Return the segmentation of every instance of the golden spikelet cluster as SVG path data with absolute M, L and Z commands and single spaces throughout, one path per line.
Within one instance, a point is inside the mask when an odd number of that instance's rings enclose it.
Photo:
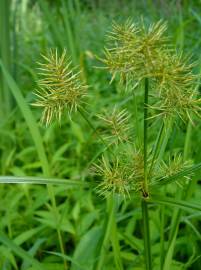
M 111 159 L 107 158 L 104 156 L 97 162 L 99 163 L 93 165 L 92 170 L 95 175 L 101 177 L 101 183 L 97 186 L 97 190 L 100 195 L 106 196 L 111 193 L 116 193 L 121 195 L 124 197 L 130 197 L 130 193 L 134 192 L 137 193 L 144 193 L 144 187 L 143 185 L 144 181 L 144 158 L 143 151 L 136 148 L 131 145 L 128 145 L 128 149 L 124 148 L 123 151 L 118 151 L 118 155 L 114 155 Z M 184 161 L 182 154 L 175 154 L 169 158 L 166 162 L 162 160 L 158 164 L 154 162 L 152 165 L 152 156 L 150 153 L 147 161 L 147 165 L 149 173 L 149 185 L 151 186 L 156 184 L 159 182 L 166 181 L 166 179 L 191 167 L 192 163 L 189 161 Z M 180 181 L 176 181 L 177 184 L 182 185 L 183 179 L 190 180 L 191 175 L 189 173 L 181 177 L 182 182 Z
M 94 173 L 102 178 L 102 179 L 101 183 L 97 186 L 97 190 L 99 194 L 106 196 L 111 193 L 115 193 L 120 194 L 124 196 L 129 194 L 130 190 L 130 186 L 129 179 L 127 174 L 126 167 L 122 166 L 121 162 L 119 160 L 117 156 L 116 159 L 111 162 L 103 156 L 102 155 L 102 159 L 99 162 L 99 164 L 94 164 L 94 165 L 92 169 Z
M 188 119 L 192 122 L 191 114 L 193 113 L 200 117 L 201 106 L 201 99 L 197 97 L 199 95 L 195 90 L 197 76 L 192 73 L 193 64 L 188 64 L 188 59 L 185 60 L 181 55 L 175 54 L 173 55 L 169 55 L 163 56 L 163 61 L 160 61 L 160 65 L 158 65 L 158 76 L 155 76 L 154 93 L 155 97 L 155 103 L 152 107 L 157 112 L 156 116 L 172 117 L 177 116 L 184 121 L 188 120 Z
M 180 154 L 176 153 L 172 156 L 169 156 L 168 160 L 166 162 L 164 161 L 161 162 L 158 167 L 158 174 L 155 180 L 156 182 L 159 181 L 161 182 L 166 181 L 167 178 L 186 170 L 187 169 L 188 169 L 192 166 L 192 162 L 189 160 L 184 161 L 183 156 Z M 180 186 L 182 186 L 185 182 L 182 180 L 190 180 L 193 174 L 193 173 L 190 172 L 178 179 L 176 182 Z M 183 181 L 178 181 L 181 180 Z
M 174 174 L 179 172 L 187 168 L 191 165 L 189 161 L 183 161 L 183 158 L 181 154 L 176 154 L 172 156 L 174 157 L 169 157 L 168 161 L 165 163 L 166 162 L 162 162 L 160 166 L 161 168 L 162 173 L 161 174 L 166 176 L 167 177 L 174 175 Z
M 125 142 L 129 140 L 129 133 L 131 128 L 129 124 L 129 120 L 130 116 L 127 111 L 126 109 L 120 110 L 115 107 L 114 108 L 111 112 L 107 112 L 103 115 L 98 115 L 99 119 L 101 119 L 104 126 L 105 131 L 104 134 L 105 139 L 113 142 L 117 144 L 120 143 Z
M 112 32 L 108 34 L 109 42 L 109 48 L 105 48 L 105 56 L 103 61 L 108 69 L 112 74 L 112 79 L 119 74 L 121 81 L 125 81 L 131 77 L 137 80 L 140 80 L 149 75 L 151 67 L 156 63 L 154 63 L 158 53 L 159 48 L 163 48 L 164 51 L 166 51 L 166 45 L 167 39 L 163 37 L 163 33 L 164 33 L 166 29 L 166 25 L 160 21 L 156 24 L 152 24 L 147 30 L 143 23 L 141 28 L 130 21 L 128 21 L 123 25 L 114 24 Z
M 67 56 L 65 49 L 60 57 L 57 50 L 50 50 L 48 55 L 43 57 L 45 63 L 40 63 L 39 74 L 41 78 L 38 82 L 39 88 L 34 92 L 37 97 L 37 101 L 32 105 L 44 108 L 41 120 L 43 122 L 47 125 L 55 118 L 59 121 L 61 120 L 61 116 L 66 110 L 70 113 L 77 110 L 77 108 L 83 104 L 86 94 L 87 86 L 82 83 L 79 76 L 79 73 L 74 71 L 71 66 L 71 62 Z
M 146 28 L 143 22 L 141 26 L 135 24 L 128 20 L 125 24 L 121 25 L 114 24 L 111 32 L 108 36 L 109 40 L 108 46 L 105 50 L 105 54 L 103 62 L 112 75 L 112 80 L 118 75 L 120 79 L 120 82 L 129 82 L 130 85 L 135 85 L 145 78 L 149 78 L 151 89 L 151 95 L 155 97 L 151 107 L 156 111 L 155 116 L 179 116 L 182 120 L 191 119 L 191 114 L 194 113 L 200 116 L 200 109 L 201 99 L 197 98 L 197 94 L 195 90 L 196 81 L 198 77 L 193 74 L 192 71 L 194 64 L 189 64 L 189 59 L 187 59 L 180 53 L 179 53 L 169 45 L 168 38 L 164 35 L 167 28 L 167 24 L 160 21 Z
M 100 176 L 102 179 L 100 183 L 97 188 L 99 194 L 104 195 L 111 193 L 115 193 L 123 195 L 124 197 L 129 195 L 132 192 L 143 192 L 144 168 L 144 159 L 143 152 L 140 150 L 137 151 L 136 148 L 129 144 L 128 149 L 124 149 L 123 151 L 118 151 L 118 155 L 114 155 L 110 160 L 103 155 L 102 158 L 98 163 L 93 165 L 92 170 L 94 174 Z M 155 177 L 157 175 L 154 165 L 152 168 L 151 177 Z M 150 158 L 148 162 L 150 166 Z

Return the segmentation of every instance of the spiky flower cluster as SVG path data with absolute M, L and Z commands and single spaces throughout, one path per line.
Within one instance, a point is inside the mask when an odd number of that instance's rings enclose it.
M 116 193 L 120 194 L 124 196 L 129 194 L 131 186 L 130 179 L 126 169 L 126 167 L 122 166 L 122 164 L 117 157 L 111 162 L 103 156 L 102 157 L 102 158 L 99 163 L 100 164 L 94 164 L 93 168 L 92 169 L 94 173 L 102 178 L 102 179 L 101 183 L 97 186 L 97 190 L 99 194 L 106 196 L 110 193 Z
M 120 25 L 114 24 L 112 32 L 108 35 L 109 41 L 108 48 L 105 49 L 105 56 L 103 61 L 107 68 L 112 74 L 112 81 L 118 74 L 120 77 L 120 82 L 128 82 L 134 85 L 145 78 L 150 80 L 152 88 L 152 94 L 156 97 L 153 100 L 152 108 L 159 110 L 155 115 L 161 115 L 165 117 L 170 116 L 179 116 L 182 120 L 191 119 L 191 111 L 200 116 L 200 109 L 201 99 L 197 99 L 197 94 L 195 90 L 195 85 L 197 76 L 193 75 L 192 70 L 193 64 L 188 64 L 189 61 L 182 56 L 182 54 L 177 53 L 176 50 L 169 46 L 168 40 L 164 35 L 167 27 L 166 24 L 160 21 L 146 28 L 143 23 L 141 27 L 128 20 L 124 25 Z
M 120 110 L 115 107 L 114 108 L 111 112 L 107 112 L 106 111 L 104 115 L 98 115 L 99 119 L 101 119 L 105 130 L 104 135 L 106 140 L 112 141 L 113 142 L 117 144 L 120 143 L 125 142 L 129 140 L 129 132 L 131 128 L 129 124 L 129 120 L 130 116 L 127 111 L 126 109 Z
M 103 155 L 98 164 L 94 164 L 92 168 L 93 173 L 94 173 L 103 179 L 97 187 L 97 190 L 100 195 L 106 196 L 111 193 L 115 193 L 120 194 L 124 196 L 130 196 L 130 192 L 143 192 L 144 170 L 144 158 L 142 150 L 137 150 L 130 145 L 128 152 L 125 148 L 123 152 L 118 152 L 118 156 L 114 156 L 110 160 Z M 166 161 L 161 160 L 159 164 L 155 163 L 151 165 L 152 156 L 150 155 L 147 163 L 149 172 L 149 176 L 150 180 L 149 185 L 152 186 L 156 184 L 160 181 L 166 181 L 170 177 L 183 171 L 191 166 L 191 163 L 188 161 L 183 161 L 183 158 L 181 154 L 175 154 Z M 181 177 L 180 182 L 176 180 L 176 184 L 183 185 L 184 181 L 182 180 L 189 180 L 192 174 L 187 174 Z
M 152 66 L 155 65 L 155 62 L 158 57 L 159 49 L 167 50 L 165 45 L 168 40 L 162 36 L 166 29 L 166 24 L 164 24 L 160 21 L 157 23 L 152 25 L 146 30 L 145 26 L 140 27 L 128 20 L 124 25 L 114 24 L 112 32 L 108 34 L 109 44 L 109 48 L 105 48 L 105 59 L 102 60 L 106 65 L 109 70 L 112 74 L 112 78 L 119 74 L 120 76 L 120 80 L 123 81 L 131 77 L 139 80 L 149 76 L 153 69 Z
M 143 191 L 144 167 L 143 152 L 139 150 L 137 151 L 133 146 L 129 144 L 128 149 L 118 150 L 118 155 L 113 155 L 112 159 L 107 158 L 103 155 L 101 160 L 99 160 L 98 164 L 94 164 L 92 172 L 94 173 L 102 178 L 102 180 L 97 188 L 99 194 L 106 196 L 111 193 L 118 193 L 124 196 L 128 195 L 129 196 L 132 191 L 139 192 Z
M 69 58 L 67 57 L 66 50 L 64 50 L 61 56 L 59 56 L 57 50 L 50 50 L 48 56 L 43 56 L 45 63 L 40 63 L 40 74 L 41 78 L 38 82 L 39 88 L 34 92 L 38 99 L 33 105 L 43 108 L 43 112 L 41 120 L 43 122 L 47 125 L 55 118 L 59 121 L 61 120 L 61 116 L 64 111 L 68 111 L 70 113 L 77 110 L 77 108 L 83 104 L 86 93 L 87 86 L 82 83 L 79 77 L 79 73 L 73 71 Z
M 191 163 L 190 161 L 183 161 L 183 158 L 181 154 L 176 154 L 172 156 L 174 157 L 169 157 L 169 158 L 166 164 L 164 161 L 161 162 L 159 170 L 161 170 L 161 175 L 163 176 L 165 175 L 167 177 L 174 175 L 174 174 L 179 172 L 185 169 L 190 168 L 188 167 L 192 164 Z M 185 176 L 184 177 L 184 178 L 189 179 L 189 175 Z

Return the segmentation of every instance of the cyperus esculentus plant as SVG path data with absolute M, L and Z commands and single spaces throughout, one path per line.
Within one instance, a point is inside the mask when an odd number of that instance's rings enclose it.
M 82 108 L 86 95 L 86 86 L 81 81 L 78 74 L 73 72 L 65 51 L 60 57 L 56 51 L 50 51 L 49 55 L 43 57 L 46 63 L 41 65 L 41 74 L 42 78 L 39 82 L 39 88 L 36 93 L 38 99 L 35 104 L 43 108 L 42 122 L 49 124 L 54 117 L 60 121 L 62 115 L 66 110 L 70 113 L 77 110 L 97 134 L 100 140 L 106 147 L 102 157 L 92 167 L 91 173 L 102 179 L 96 189 L 98 193 L 111 198 L 110 194 L 118 194 L 132 198 L 134 192 L 141 196 L 144 233 L 145 261 L 146 269 L 152 269 L 151 250 L 149 231 L 148 203 L 157 186 L 173 182 L 183 185 L 185 179 L 189 180 L 193 172 L 200 167 L 191 165 L 181 153 L 174 153 L 165 154 L 171 129 L 181 120 L 182 123 L 193 122 L 194 116 L 200 116 L 200 105 L 201 101 L 195 89 L 197 77 L 192 72 L 193 64 L 169 44 L 169 40 L 164 34 L 167 28 L 166 24 L 160 21 L 147 27 L 142 22 L 141 26 L 128 21 L 123 25 L 114 24 L 112 30 L 108 35 L 108 45 L 104 52 L 103 62 L 105 67 L 112 75 L 111 81 L 118 80 L 134 99 L 134 107 L 132 112 L 127 112 L 126 108 L 117 109 L 118 103 L 111 113 L 97 114 L 97 121 L 101 121 L 101 129 L 98 133 Z M 136 101 L 136 91 L 142 91 L 144 87 L 143 111 L 139 106 L 140 102 Z M 156 129 L 157 135 L 155 141 L 150 144 L 149 132 L 150 125 Z M 97 269 L 103 269 L 103 260 L 98 263 Z M 143 130 L 139 120 L 143 112 Z M 135 135 L 132 139 L 132 128 Z M 158 123 L 161 129 L 157 130 Z

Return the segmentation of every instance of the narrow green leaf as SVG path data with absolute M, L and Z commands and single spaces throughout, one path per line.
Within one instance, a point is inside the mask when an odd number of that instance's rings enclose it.
M 172 206 L 176 207 L 181 208 L 188 211 L 201 211 L 201 204 L 192 203 L 181 200 L 179 200 L 172 198 L 156 196 L 157 195 L 153 196 L 149 200 L 150 203 L 157 203 Z
M 0 242 L 7 246 L 9 248 L 20 257 L 24 260 L 26 260 L 30 262 L 36 269 L 41 270 L 45 270 L 41 263 L 40 263 L 35 259 L 28 253 L 20 247 L 17 245 L 2 232 L 0 232 Z
M 54 255 L 62 258 L 67 261 L 70 261 L 72 263 L 81 270 L 85 270 L 85 268 L 76 261 L 69 256 L 56 252 L 46 252 L 46 253 Z
M 0 183 L 11 184 L 9 183 L 20 184 L 39 184 L 44 185 L 48 184 L 57 185 L 78 186 L 87 186 L 90 184 L 82 181 L 63 179 L 50 178 L 34 177 L 24 177 L 6 176 L 0 176 Z
M 30 131 L 31 135 L 36 147 L 40 161 L 41 161 L 41 166 L 43 170 L 45 176 L 49 176 L 50 175 L 48 162 L 43 145 L 41 135 L 39 131 L 38 126 L 30 109 L 26 101 L 16 83 L 8 72 L 1 60 L 0 61 L 0 65 L 2 69 L 5 80 L 6 80 L 9 87 L 25 119 Z

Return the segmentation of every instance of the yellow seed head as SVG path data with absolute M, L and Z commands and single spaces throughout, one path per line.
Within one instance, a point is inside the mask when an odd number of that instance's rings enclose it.
M 76 111 L 79 106 L 82 106 L 84 99 L 86 95 L 87 86 L 82 83 L 79 76 L 79 73 L 74 71 L 71 66 L 71 62 L 67 56 L 65 49 L 60 57 L 57 50 L 50 50 L 47 56 L 43 56 L 44 63 L 40 63 L 39 74 L 41 78 L 38 82 L 39 88 L 34 92 L 38 100 L 32 105 L 44 108 L 41 120 L 43 122 L 47 125 L 55 118 L 59 121 L 61 120 L 61 116 L 66 110 L 70 114 L 74 111 Z

